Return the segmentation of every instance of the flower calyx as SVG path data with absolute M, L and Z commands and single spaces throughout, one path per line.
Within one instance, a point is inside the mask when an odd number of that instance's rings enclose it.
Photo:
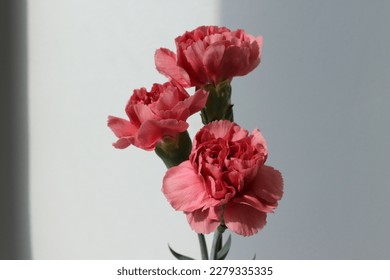
M 201 111 L 201 115 L 202 121 L 204 125 L 216 120 L 226 120 L 233 121 L 233 104 L 231 104 L 231 95 L 232 89 L 230 83 L 230 81 L 226 80 L 216 85 L 208 84 L 202 88 L 210 93 L 209 94 L 205 107 Z
M 175 138 L 171 137 L 164 137 L 162 141 L 156 145 L 155 150 L 156 154 L 162 159 L 167 168 L 179 165 L 182 162 L 188 160 L 192 147 L 192 142 L 188 133 L 188 130 L 184 132 L 180 133 Z

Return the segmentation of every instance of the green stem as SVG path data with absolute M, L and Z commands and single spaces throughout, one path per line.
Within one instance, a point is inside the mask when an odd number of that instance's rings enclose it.
M 220 120 L 226 120 L 233 121 L 233 111 L 231 101 L 231 88 L 230 81 L 224 81 L 215 86 L 211 84 L 204 86 L 204 89 L 209 92 L 208 99 L 205 106 L 201 111 L 201 115 L 203 124 L 205 125 L 213 121 Z
M 220 225 L 219 225 L 214 234 L 213 242 L 211 250 L 210 259 L 212 260 L 216 260 L 217 258 L 218 253 L 221 249 L 222 245 L 222 236 L 225 230 L 226 230 L 226 226 L 222 224 Z
M 204 235 L 202 234 L 198 234 L 199 244 L 200 242 L 200 248 L 201 252 L 202 260 L 208 260 L 208 253 L 207 246 Z

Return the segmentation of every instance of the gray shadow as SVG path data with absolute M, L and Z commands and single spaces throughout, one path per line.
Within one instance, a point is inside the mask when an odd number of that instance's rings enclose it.
M 0 136 L 0 259 L 31 259 L 29 215 L 28 180 L 28 136 L 27 73 L 27 5 L 26 0 L 5 0 L 0 2 L 0 127 L 1 131 Z
M 285 178 L 285 193 L 275 213 L 268 215 L 268 225 L 255 236 L 246 238 L 234 236 L 229 259 L 249 259 L 256 253 L 258 259 L 390 259 L 390 218 L 389 188 L 390 144 L 390 39 L 389 35 L 390 17 L 390 1 L 323 1 L 317 0 L 279 1 L 244 0 L 240 1 L 222 0 L 221 5 L 221 24 L 233 29 L 242 28 L 254 35 L 264 35 L 264 45 L 261 66 L 247 76 L 234 79 L 232 84 L 235 121 L 250 131 L 257 126 L 263 133 L 269 148 L 268 164 L 280 170 Z

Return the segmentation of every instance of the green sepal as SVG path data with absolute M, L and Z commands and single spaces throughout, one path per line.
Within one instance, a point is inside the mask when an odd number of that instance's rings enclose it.
M 204 125 L 216 120 L 226 120 L 233 121 L 233 113 L 231 101 L 231 95 L 232 89 L 229 81 L 223 81 L 215 86 L 211 84 L 204 86 L 204 90 L 208 91 L 209 93 L 208 99 L 205 106 L 201 111 L 201 115 L 202 121 Z
M 217 254 L 217 259 L 220 260 L 224 260 L 226 257 L 230 249 L 231 245 L 231 236 L 230 234 L 227 240 L 221 249 Z
M 192 142 L 187 130 L 177 135 L 176 138 L 169 137 L 165 137 L 161 143 L 157 144 L 155 148 L 155 152 L 163 161 L 167 168 L 179 165 L 181 163 L 189 159 L 189 155 L 191 152 L 192 146 Z
M 169 245 L 168 243 L 168 245 L 169 249 L 174 256 L 175 257 L 179 260 L 194 260 L 194 259 L 184 255 L 178 253 L 172 249 Z

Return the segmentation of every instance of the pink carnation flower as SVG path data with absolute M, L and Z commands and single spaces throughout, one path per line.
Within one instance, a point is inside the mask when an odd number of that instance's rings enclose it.
M 117 148 L 122 149 L 132 145 L 136 146 L 145 150 L 153 150 L 158 143 L 165 137 L 175 137 L 180 133 L 186 131 L 188 127 L 187 118 L 191 115 L 201 110 L 207 101 L 208 93 L 202 90 L 196 91 L 194 95 L 190 96 L 181 86 L 177 86 L 170 82 L 162 84 L 154 84 L 149 92 L 144 88 L 136 89 L 130 99 L 125 110 L 129 119 L 127 120 L 112 116 L 108 116 L 108 125 L 114 133 L 120 139 L 112 145 Z
M 216 85 L 221 82 L 226 80 L 231 81 L 232 77 L 246 75 L 258 66 L 261 57 L 262 37 L 254 37 L 248 34 L 243 30 L 239 29 L 235 31 L 230 31 L 227 27 L 205 26 L 201 26 L 190 32 L 187 32 L 175 39 L 177 51 L 177 55 L 168 49 L 162 48 L 156 51 L 155 58 L 155 62 L 157 70 L 164 75 L 172 79 L 177 81 L 186 87 L 196 86 L 200 87 L 208 84 L 212 84 Z
M 282 196 L 283 192 L 283 180 L 280 172 L 269 166 L 264 165 L 267 157 L 267 149 L 265 141 L 259 130 L 254 130 L 251 135 L 245 130 L 236 124 L 226 120 L 212 122 L 200 130 L 195 137 L 190 159 L 168 170 L 164 178 L 162 190 L 172 207 L 185 213 L 188 221 L 193 230 L 199 233 L 209 233 L 215 230 L 219 224 L 223 223 L 232 231 L 241 235 L 248 236 L 257 233 L 266 223 L 267 213 L 273 212 Z

